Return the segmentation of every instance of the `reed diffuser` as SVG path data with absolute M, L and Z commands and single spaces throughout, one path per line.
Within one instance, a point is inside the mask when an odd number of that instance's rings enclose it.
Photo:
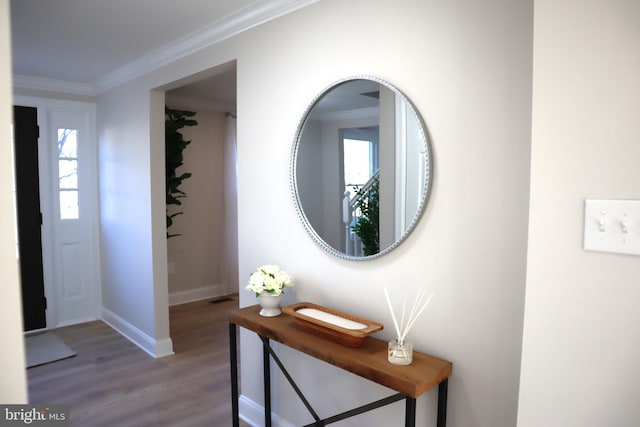
M 418 318 L 429 304 L 433 296 L 432 292 L 427 298 L 426 293 L 423 289 L 419 289 L 417 296 L 408 314 L 406 312 L 406 301 L 403 301 L 400 322 L 398 322 L 393 306 L 386 287 L 383 289 L 392 318 L 396 333 L 396 339 L 389 342 L 388 347 L 388 361 L 393 364 L 398 365 L 408 365 L 412 363 L 413 348 L 412 344 L 405 339 Z

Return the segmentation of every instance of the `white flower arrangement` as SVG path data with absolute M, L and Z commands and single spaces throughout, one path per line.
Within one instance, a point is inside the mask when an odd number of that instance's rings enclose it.
M 258 268 L 257 271 L 251 274 L 246 289 L 253 292 L 258 296 L 263 293 L 267 293 L 276 296 L 284 294 L 284 288 L 293 286 L 290 276 L 286 272 L 282 271 L 278 265 L 263 265 Z

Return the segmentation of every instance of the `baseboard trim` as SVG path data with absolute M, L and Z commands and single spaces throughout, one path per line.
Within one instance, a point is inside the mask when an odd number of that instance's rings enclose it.
M 171 338 L 165 338 L 158 340 L 151 337 L 118 315 L 103 307 L 102 310 L 102 320 L 113 329 L 154 358 L 160 358 L 174 354 L 172 344 Z
M 239 414 L 241 419 L 252 426 L 260 426 L 264 425 L 264 406 L 261 405 L 250 399 L 244 395 L 240 395 L 239 400 Z M 272 414 L 272 425 L 275 427 L 296 427 L 293 425 L 286 421 L 275 414 Z
M 221 284 L 193 289 L 185 291 L 173 292 L 169 294 L 169 306 L 173 306 L 193 302 L 225 295 L 226 291 L 225 287 Z

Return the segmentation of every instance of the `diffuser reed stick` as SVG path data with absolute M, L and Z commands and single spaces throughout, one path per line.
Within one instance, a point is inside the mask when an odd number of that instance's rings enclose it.
M 401 317 L 400 323 L 398 323 L 394 309 L 386 287 L 383 288 L 383 289 L 387 302 L 392 318 L 397 337 L 397 341 L 399 345 L 403 345 L 406 337 L 415 323 L 417 319 L 424 311 L 429 304 L 433 296 L 432 292 L 427 298 L 426 293 L 423 289 L 419 289 L 416 299 L 415 299 L 407 318 L 405 320 L 406 302 L 403 301 Z

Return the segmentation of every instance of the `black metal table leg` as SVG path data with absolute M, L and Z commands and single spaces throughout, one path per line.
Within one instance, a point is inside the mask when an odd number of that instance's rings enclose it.
M 236 325 L 232 323 L 229 323 L 230 362 L 231 380 L 232 417 L 232 427 L 239 427 L 238 388 L 237 354 L 236 331 Z
M 438 399 L 437 422 L 437 427 L 446 427 L 447 408 L 448 388 L 448 379 L 444 379 L 439 385 L 438 390 Z
M 416 407 L 416 398 L 406 397 L 405 401 L 406 401 L 405 423 L 405 427 L 415 427 Z
M 264 338 L 263 343 L 263 359 L 264 391 L 265 427 L 271 427 L 271 403 L 270 380 L 270 357 L 268 349 L 269 343 L 268 338 Z

